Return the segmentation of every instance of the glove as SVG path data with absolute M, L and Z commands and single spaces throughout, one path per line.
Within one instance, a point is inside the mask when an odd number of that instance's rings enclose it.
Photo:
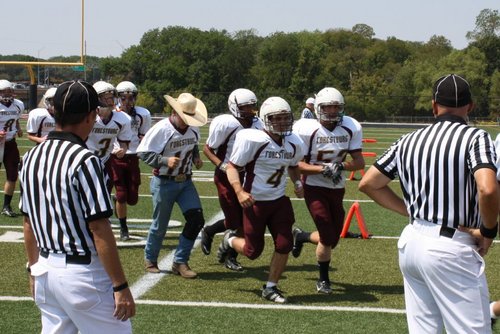
M 342 171 L 344 170 L 344 166 L 342 162 L 337 162 L 335 163 L 327 163 L 323 164 L 323 166 L 322 175 L 327 178 L 331 179 L 334 185 L 338 184 L 341 181 L 342 177 Z

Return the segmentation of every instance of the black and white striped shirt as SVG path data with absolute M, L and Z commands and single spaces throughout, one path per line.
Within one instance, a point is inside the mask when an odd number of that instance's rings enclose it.
M 46 141 L 27 152 L 23 158 L 20 173 L 21 196 L 19 205 L 21 212 L 29 217 L 37 242 L 38 247 L 42 250 L 58 253 L 66 253 L 76 255 L 83 255 L 96 254 L 96 250 L 88 223 L 97 219 L 110 217 L 113 211 L 109 195 L 106 186 L 107 177 L 99 158 L 85 148 L 85 143 L 78 137 L 68 132 L 51 132 Z
M 477 188 L 473 174 L 479 168 L 490 168 L 495 170 L 495 152 L 493 143 L 488 133 L 483 130 L 468 126 L 462 118 L 454 116 L 439 116 L 434 124 L 403 136 L 396 142 L 378 159 L 374 165 L 379 171 L 392 179 L 399 175 L 404 199 L 409 212 L 410 218 L 424 220 L 456 229 L 459 225 L 478 228 L 481 222 L 478 199 Z

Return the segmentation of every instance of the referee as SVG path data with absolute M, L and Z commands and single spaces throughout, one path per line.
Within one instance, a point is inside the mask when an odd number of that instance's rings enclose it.
M 448 333 L 491 333 L 488 290 L 484 272 L 484 262 L 481 255 L 485 255 L 497 233 L 497 220 L 499 209 L 496 178 L 495 153 L 492 140 L 487 132 L 467 125 L 467 115 L 474 107 L 468 82 L 458 75 L 450 74 L 437 80 L 434 85 L 432 106 L 435 119 L 434 124 L 403 136 L 380 157 L 361 180 L 359 188 L 382 206 L 408 217 L 410 224 L 405 227 L 398 242 L 400 268 L 403 275 L 408 327 L 410 333 L 442 333 L 443 325 Z M 388 183 L 398 175 L 404 198 L 395 194 Z
M 42 333 L 131 333 L 131 324 L 129 318 L 135 315 L 135 305 L 121 266 L 114 237 L 108 219 L 113 213 L 109 195 L 106 189 L 106 176 L 99 158 L 86 149 L 84 142 L 95 124 L 98 95 L 90 84 L 78 80 L 62 83 L 57 89 L 54 99 L 56 130 L 49 133 L 47 140 L 29 151 L 23 158 L 20 174 L 21 194 L 20 209 L 24 217 L 24 238 L 28 260 L 27 269 L 30 274 L 30 284 L 33 297 L 41 312 Z

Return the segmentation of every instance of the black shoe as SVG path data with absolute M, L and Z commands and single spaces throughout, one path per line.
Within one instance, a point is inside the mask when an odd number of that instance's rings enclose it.
M 240 263 L 236 260 L 236 257 L 230 256 L 228 256 L 225 261 L 224 264 L 226 268 L 235 271 L 242 271 L 243 269 L 243 268 Z
M 213 240 L 213 236 L 210 236 L 205 229 L 205 227 L 204 226 L 201 230 L 201 247 L 202 251 L 205 255 L 209 255 L 210 254 Z
M 18 214 L 14 212 L 10 206 L 5 206 L 1 212 L 2 215 L 5 215 L 9 217 L 14 218 L 18 216 Z
M 224 237 L 218 249 L 217 256 L 219 263 L 225 263 L 226 258 L 228 254 L 227 254 L 230 248 L 231 248 L 228 241 L 230 237 L 232 237 L 236 236 L 236 235 L 235 231 L 231 230 L 227 230 L 224 235 Z
M 126 226 L 124 226 L 120 228 L 120 240 L 123 241 L 127 241 L 131 239 L 129 235 L 128 227 Z
M 267 289 L 265 284 L 263 287 L 262 293 L 262 297 L 267 300 L 277 303 L 286 303 L 287 299 L 283 296 L 283 292 L 277 288 L 277 286 L 272 287 Z
M 300 256 L 303 246 L 303 242 L 297 240 L 297 238 L 298 234 L 303 233 L 303 232 L 304 231 L 299 228 L 294 228 L 293 233 L 293 246 L 292 253 L 293 257 L 297 258 Z
M 316 284 L 317 291 L 318 293 L 327 294 L 331 294 L 332 292 L 331 283 L 328 281 L 320 281 L 318 280 Z

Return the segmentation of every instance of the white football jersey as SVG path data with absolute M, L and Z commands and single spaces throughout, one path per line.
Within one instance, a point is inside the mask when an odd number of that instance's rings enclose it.
M 496 158 L 497 175 L 497 179 L 500 183 L 500 132 L 495 139 Z
M 288 170 L 288 166 L 295 167 L 303 158 L 303 144 L 299 137 L 293 134 L 283 138 L 281 146 L 277 143 L 265 132 L 261 130 L 251 129 L 243 129 L 237 133 L 232 153 L 230 159 L 231 163 L 240 167 L 245 167 L 244 190 L 252 194 L 254 200 L 263 201 L 274 200 L 284 196 L 287 182 Z
M 37 108 L 30 111 L 28 117 L 26 129 L 27 133 L 34 135 L 41 138 L 46 136 L 50 132 L 55 129 L 55 121 L 53 116 L 49 113 L 47 109 L 43 108 Z
M 133 134 L 127 150 L 126 154 L 136 154 L 141 139 L 151 127 L 151 117 L 150 112 L 146 109 L 142 107 L 137 106 L 134 108 L 136 113 L 132 116 L 125 112 L 119 111 L 129 117 L 132 131 Z M 115 149 L 119 149 L 118 143 L 115 143 Z
M 211 148 L 215 150 L 217 157 L 222 161 L 227 163 L 228 162 L 232 152 L 235 139 L 237 133 L 244 128 L 241 124 L 233 115 L 228 114 L 224 114 L 215 117 L 210 123 L 209 132 L 206 144 Z M 259 118 L 255 118 L 251 126 L 254 129 L 264 129 L 264 124 Z
M 5 141 L 9 141 L 14 139 L 18 130 L 16 122 L 20 117 L 24 110 L 24 106 L 23 102 L 15 98 L 9 107 L 8 107 L 0 103 L 0 130 L 4 130 L 6 133 Z
M 179 132 L 172 124 L 169 118 L 165 118 L 154 125 L 146 134 L 137 148 L 137 152 L 152 152 L 160 154 L 164 157 L 176 157 L 180 158 L 181 162 L 175 169 L 171 169 L 164 165 L 158 170 L 158 175 L 164 175 L 175 176 L 179 174 L 191 174 L 192 168 L 192 152 L 194 148 L 199 143 L 200 135 L 198 127 L 189 126 L 186 130 L 184 134 Z
M 112 111 L 111 119 L 105 124 L 99 115 L 96 117 L 96 121 L 92 130 L 86 142 L 87 148 L 100 158 L 104 164 L 109 158 L 113 149 L 113 145 L 116 144 L 119 146 L 119 142 L 125 142 L 130 143 L 133 134 L 131 129 L 130 118 L 123 112 Z
M 348 153 L 362 150 L 362 128 L 359 122 L 348 116 L 344 116 L 341 125 L 335 127 L 332 132 L 320 124 L 319 121 L 310 119 L 301 119 L 294 124 L 293 128 L 293 132 L 301 138 L 304 143 L 305 149 L 304 155 L 305 161 L 311 164 L 320 165 L 323 163 L 338 162 L 343 162 Z M 334 185 L 331 179 L 327 178 L 320 174 L 309 175 L 305 176 L 305 183 L 312 186 L 319 186 L 333 189 L 345 187 L 345 173 L 342 173 L 342 180 L 338 184 Z

